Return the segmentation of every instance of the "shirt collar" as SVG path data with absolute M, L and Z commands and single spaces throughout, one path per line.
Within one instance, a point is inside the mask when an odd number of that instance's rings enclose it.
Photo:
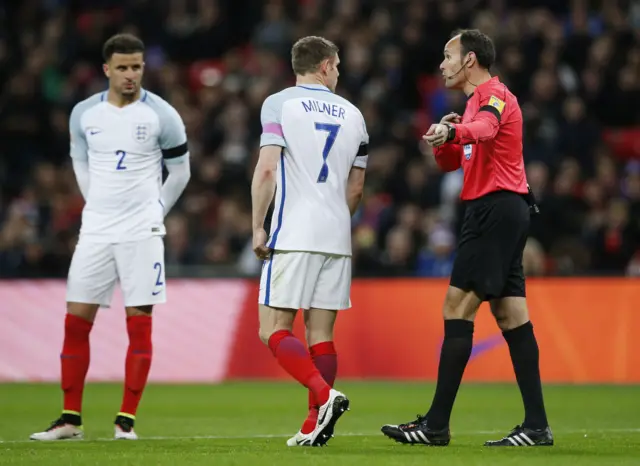
M 497 76 L 493 76 L 492 78 L 476 87 L 476 90 L 483 89 L 484 87 L 488 87 L 495 84 L 500 83 L 499 77 Z M 470 99 L 474 96 L 475 92 L 474 90 L 467 98 L 468 101 Z
M 311 90 L 316 90 L 321 91 L 332 92 L 329 88 L 323 85 L 319 84 L 297 84 L 296 87 L 300 87 Z

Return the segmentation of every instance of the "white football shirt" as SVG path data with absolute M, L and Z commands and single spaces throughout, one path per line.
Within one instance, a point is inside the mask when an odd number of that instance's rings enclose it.
M 77 104 L 72 110 L 69 123 L 71 138 L 70 154 L 72 158 L 89 161 L 89 187 L 82 217 L 81 236 L 97 242 L 117 243 L 138 240 L 165 234 L 164 213 L 161 196 L 163 162 L 167 164 L 179 161 L 181 157 L 188 156 L 186 132 L 182 119 L 174 108 L 160 97 L 143 89 L 139 100 L 120 109 L 107 101 L 107 91 L 97 94 Z
M 368 137 L 364 120 L 360 111 L 345 99 L 331 92 L 327 87 L 319 85 L 298 85 L 269 96 L 263 104 L 261 115 L 262 131 L 260 146 L 274 145 L 282 147 L 281 158 L 277 168 L 277 187 L 269 241 L 266 246 L 278 250 L 316 252 L 351 256 L 351 218 L 346 198 L 348 176 L 352 167 L 366 168 Z

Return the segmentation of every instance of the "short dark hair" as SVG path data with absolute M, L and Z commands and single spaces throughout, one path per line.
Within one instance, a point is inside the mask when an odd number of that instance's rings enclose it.
M 291 51 L 292 59 L 292 66 L 293 70 L 296 75 L 304 75 L 308 73 L 316 72 L 322 61 L 332 58 L 338 53 L 339 49 L 334 43 L 327 39 L 316 36 L 308 36 L 298 40 L 293 46 Z
M 452 37 L 460 35 L 461 55 L 463 56 L 470 52 L 475 54 L 478 64 L 485 69 L 490 69 L 496 61 L 496 54 L 495 47 L 492 40 L 488 36 L 477 29 L 464 29 L 453 32 Z
M 132 34 L 124 33 L 122 34 L 118 34 L 113 36 L 106 41 L 103 47 L 103 58 L 105 62 L 109 61 L 114 53 L 127 54 L 144 53 L 145 47 L 143 41 Z

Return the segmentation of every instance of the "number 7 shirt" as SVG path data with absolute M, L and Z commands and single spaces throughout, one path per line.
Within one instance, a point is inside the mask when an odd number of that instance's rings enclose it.
M 270 236 L 266 246 L 277 250 L 316 252 L 351 256 L 351 217 L 346 197 L 347 183 L 351 167 L 366 168 L 368 153 L 368 135 L 362 114 L 356 107 L 345 99 L 333 93 L 326 86 L 305 84 L 291 87 L 270 96 L 263 103 L 261 114 L 262 131 L 260 147 L 274 145 L 283 148 L 277 168 L 277 184 L 274 210 L 272 214 Z

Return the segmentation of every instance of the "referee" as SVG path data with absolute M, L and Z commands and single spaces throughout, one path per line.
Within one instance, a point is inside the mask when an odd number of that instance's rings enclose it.
M 382 433 L 398 442 L 410 444 L 447 445 L 450 440 L 449 420 L 458 389 L 471 354 L 475 317 L 481 302 L 487 301 L 508 345 L 514 370 L 525 407 L 525 421 L 500 440 L 486 442 L 485 446 L 549 446 L 554 444 L 544 406 L 539 368 L 539 350 L 527 309 L 522 258 L 530 222 L 530 211 L 538 211 L 526 181 L 522 150 L 523 117 L 516 98 L 497 77 L 492 77 L 489 71 L 495 60 L 495 48 L 489 37 L 477 30 L 463 30 L 455 33 L 444 49 L 444 59 L 440 66 L 447 89 L 462 90 L 468 97 L 463 117 L 453 113 L 444 117 L 439 124 L 433 124 L 423 139 L 434 148 L 436 162 L 445 172 L 463 168 L 464 178 L 461 197 L 466 207 L 457 254 L 443 308 L 444 324 L 444 340 L 441 351 L 436 392 L 427 414 L 405 424 L 382 426 Z

